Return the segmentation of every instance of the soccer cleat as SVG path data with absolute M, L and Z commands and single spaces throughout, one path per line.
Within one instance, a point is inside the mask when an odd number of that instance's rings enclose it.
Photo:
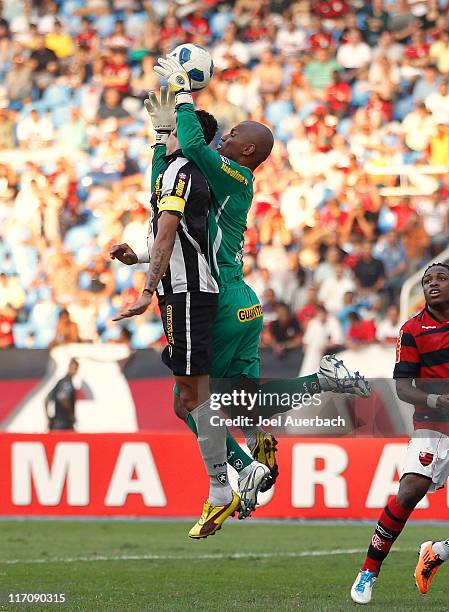
M 257 503 L 257 494 L 266 483 L 267 485 L 267 480 L 272 478 L 269 468 L 265 465 L 254 460 L 250 465 L 245 468 L 240 472 L 238 482 L 238 488 L 241 501 L 241 505 L 238 517 L 240 519 L 247 518 L 255 510 Z
M 261 493 L 267 491 L 274 485 L 279 474 L 279 469 L 276 459 L 277 445 L 278 443 L 274 436 L 270 433 L 264 431 L 256 433 L 256 443 L 250 450 L 253 459 L 269 468 L 270 472 L 270 477 L 265 480 L 260 489 Z
M 414 574 L 416 586 L 422 594 L 426 594 L 430 587 L 433 578 L 440 566 L 444 561 L 440 559 L 439 555 L 432 550 L 433 541 L 428 541 L 423 543 L 420 547 L 418 563 L 417 563 Z
M 377 577 L 375 573 L 369 570 L 361 570 L 358 575 L 351 589 L 351 597 L 354 602 L 360 604 L 367 604 L 371 601 L 372 595 L 372 590 Z
M 205 538 L 216 533 L 221 528 L 223 523 L 228 517 L 233 515 L 240 507 L 240 497 L 232 490 L 232 499 L 229 504 L 222 506 L 214 506 L 208 501 L 206 501 L 203 507 L 203 511 L 201 516 L 197 523 L 191 528 L 188 535 L 194 539 L 198 539 Z
M 331 388 L 332 392 L 354 394 L 363 397 L 369 397 L 371 393 L 371 388 L 369 383 L 358 371 L 354 372 L 347 367 L 341 359 L 337 359 L 336 355 L 324 355 L 321 359 L 320 363 L 319 374 L 324 377 Z

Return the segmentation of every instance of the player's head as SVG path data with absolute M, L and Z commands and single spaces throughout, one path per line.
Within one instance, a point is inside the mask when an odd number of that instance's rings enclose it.
M 79 368 L 79 364 L 77 360 L 72 358 L 70 361 L 69 365 L 68 374 L 71 376 L 75 376 Z
M 195 113 L 201 126 L 206 143 L 210 144 L 216 135 L 218 128 L 218 123 L 214 116 L 203 110 L 197 110 Z M 177 136 L 177 130 L 176 128 L 171 132 L 167 142 L 166 147 L 167 155 L 171 154 L 180 148 L 179 142 Z
M 425 299 L 427 305 L 438 310 L 449 306 L 449 265 L 444 263 L 432 263 L 425 271 L 422 278 L 422 283 Z
M 254 121 L 243 121 L 222 136 L 217 150 L 226 157 L 240 164 L 253 170 L 266 160 L 270 154 L 274 143 L 274 138 L 270 129 L 261 123 Z

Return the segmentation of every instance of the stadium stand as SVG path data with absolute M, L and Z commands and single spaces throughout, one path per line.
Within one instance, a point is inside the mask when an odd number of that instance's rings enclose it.
M 159 87 L 152 68 L 157 57 L 185 40 L 210 48 L 217 68 L 212 84 L 197 97 L 198 104 L 216 115 L 222 132 L 246 117 L 262 121 L 273 129 L 277 141 L 271 158 L 257 171 L 255 200 L 247 233 L 245 271 L 248 280 L 264 302 L 266 324 L 262 342 L 281 358 L 286 352 L 285 344 L 307 343 L 307 325 L 310 320 L 324 341 L 318 350 L 368 344 L 385 339 L 376 333 L 390 322 L 389 305 L 399 303 L 399 291 L 405 279 L 448 245 L 449 164 L 449 5 L 447 0 L 385 2 L 307 0 L 165 1 L 115 0 L 4 0 L 0 26 L 0 347 L 41 348 L 67 341 L 60 328 L 68 324 L 81 341 L 119 341 L 120 329 L 109 321 L 123 304 L 133 301 L 143 280 L 142 267 L 131 271 L 107 260 L 108 246 L 125 240 L 141 251 L 145 246 L 152 139 L 141 104 L 148 89 Z M 145 317 L 127 324 L 133 348 L 161 347 L 162 331 L 155 306 Z M 331 304 L 325 297 L 337 287 L 344 288 Z

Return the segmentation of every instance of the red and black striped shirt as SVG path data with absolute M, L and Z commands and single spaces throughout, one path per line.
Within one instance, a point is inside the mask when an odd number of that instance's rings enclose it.
M 414 379 L 417 387 L 429 394 L 449 394 L 449 321 L 439 321 L 430 313 L 426 307 L 418 314 L 406 322 L 401 328 L 397 343 L 396 360 L 393 377 Z M 431 429 L 449 435 L 449 417 L 426 406 L 415 405 L 414 424 L 416 429 Z

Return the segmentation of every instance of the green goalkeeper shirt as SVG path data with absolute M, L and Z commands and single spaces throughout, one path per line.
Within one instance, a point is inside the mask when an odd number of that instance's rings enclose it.
M 209 255 L 211 270 L 219 285 L 225 285 L 243 279 L 242 266 L 244 236 L 247 226 L 247 215 L 252 203 L 253 193 L 253 174 L 249 169 L 221 155 L 206 144 L 200 124 L 196 116 L 194 106 L 190 104 L 182 104 L 177 109 L 176 117 L 177 127 L 177 136 L 184 156 L 195 164 L 206 178 L 212 193 L 212 202 L 208 218 L 209 236 Z M 165 146 L 156 146 L 153 160 L 152 188 L 159 173 L 164 167 Z

